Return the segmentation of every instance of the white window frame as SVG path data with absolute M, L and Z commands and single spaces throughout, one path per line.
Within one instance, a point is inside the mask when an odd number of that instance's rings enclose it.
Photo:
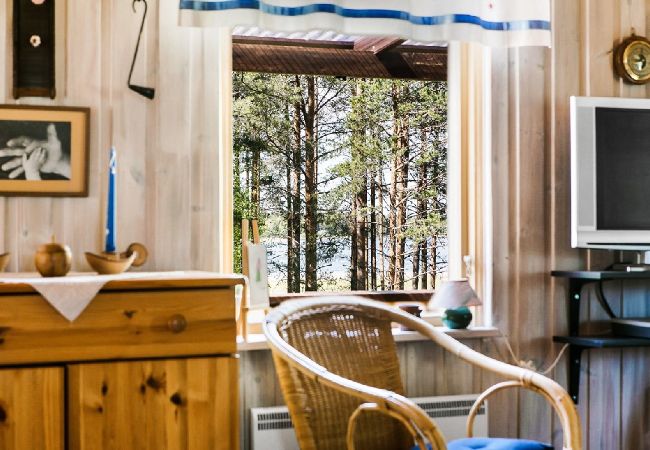
M 483 302 L 483 307 L 479 309 L 475 323 L 485 326 L 492 326 L 492 257 L 491 132 L 490 108 L 491 102 L 490 49 L 477 44 L 451 42 L 448 51 L 448 127 L 449 133 L 447 207 L 449 267 L 449 279 L 467 277 Z M 469 257 L 469 274 L 466 268 L 465 257 Z

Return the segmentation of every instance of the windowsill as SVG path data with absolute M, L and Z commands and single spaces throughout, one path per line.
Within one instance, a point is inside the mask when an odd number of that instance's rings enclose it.
M 443 332 L 459 340 L 489 338 L 501 336 L 499 330 L 493 327 L 475 327 L 459 330 L 451 329 L 440 327 Z M 248 342 L 244 342 L 240 335 L 237 339 L 237 351 L 240 352 L 260 350 L 269 350 L 264 334 L 248 334 Z M 394 327 L 393 334 L 396 342 L 427 341 L 431 339 L 413 331 L 404 331 Z

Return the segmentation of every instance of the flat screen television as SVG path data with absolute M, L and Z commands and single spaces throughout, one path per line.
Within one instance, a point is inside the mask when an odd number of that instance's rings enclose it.
M 571 125 L 571 247 L 637 250 L 650 250 L 650 99 L 603 98 L 589 97 L 570 97 Z

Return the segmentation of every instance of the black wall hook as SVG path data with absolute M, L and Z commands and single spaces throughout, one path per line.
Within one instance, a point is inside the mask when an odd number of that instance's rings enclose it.
M 131 80 L 138 52 L 145 22 L 148 10 L 148 5 L 146 0 L 133 0 L 132 7 L 135 14 L 136 10 L 135 6 L 137 2 L 141 2 L 144 3 L 144 11 L 137 41 L 134 53 L 129 75 L 128 82 L 128 87 L 133 91 L 149 99 L 153 99 L 155 95 L 155 89 L 150 87 L 146 87 L 132 84 Z

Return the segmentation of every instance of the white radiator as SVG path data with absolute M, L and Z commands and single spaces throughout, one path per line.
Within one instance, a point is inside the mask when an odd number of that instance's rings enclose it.
M 296 440 L 292 423 L 287 408 L 283 407 L 251 408 L 251 450 L 299 450 Z M 411 398 L 415 403 L 426 412 L 436 422 L 447 441 L 466 437 L 466 420 L 470 409 L 478 395 L 467 395 L 445 396 Z M 487 401 L 477 415 L 474 425 L 474 436 L 488 436 L 487 407 Z

